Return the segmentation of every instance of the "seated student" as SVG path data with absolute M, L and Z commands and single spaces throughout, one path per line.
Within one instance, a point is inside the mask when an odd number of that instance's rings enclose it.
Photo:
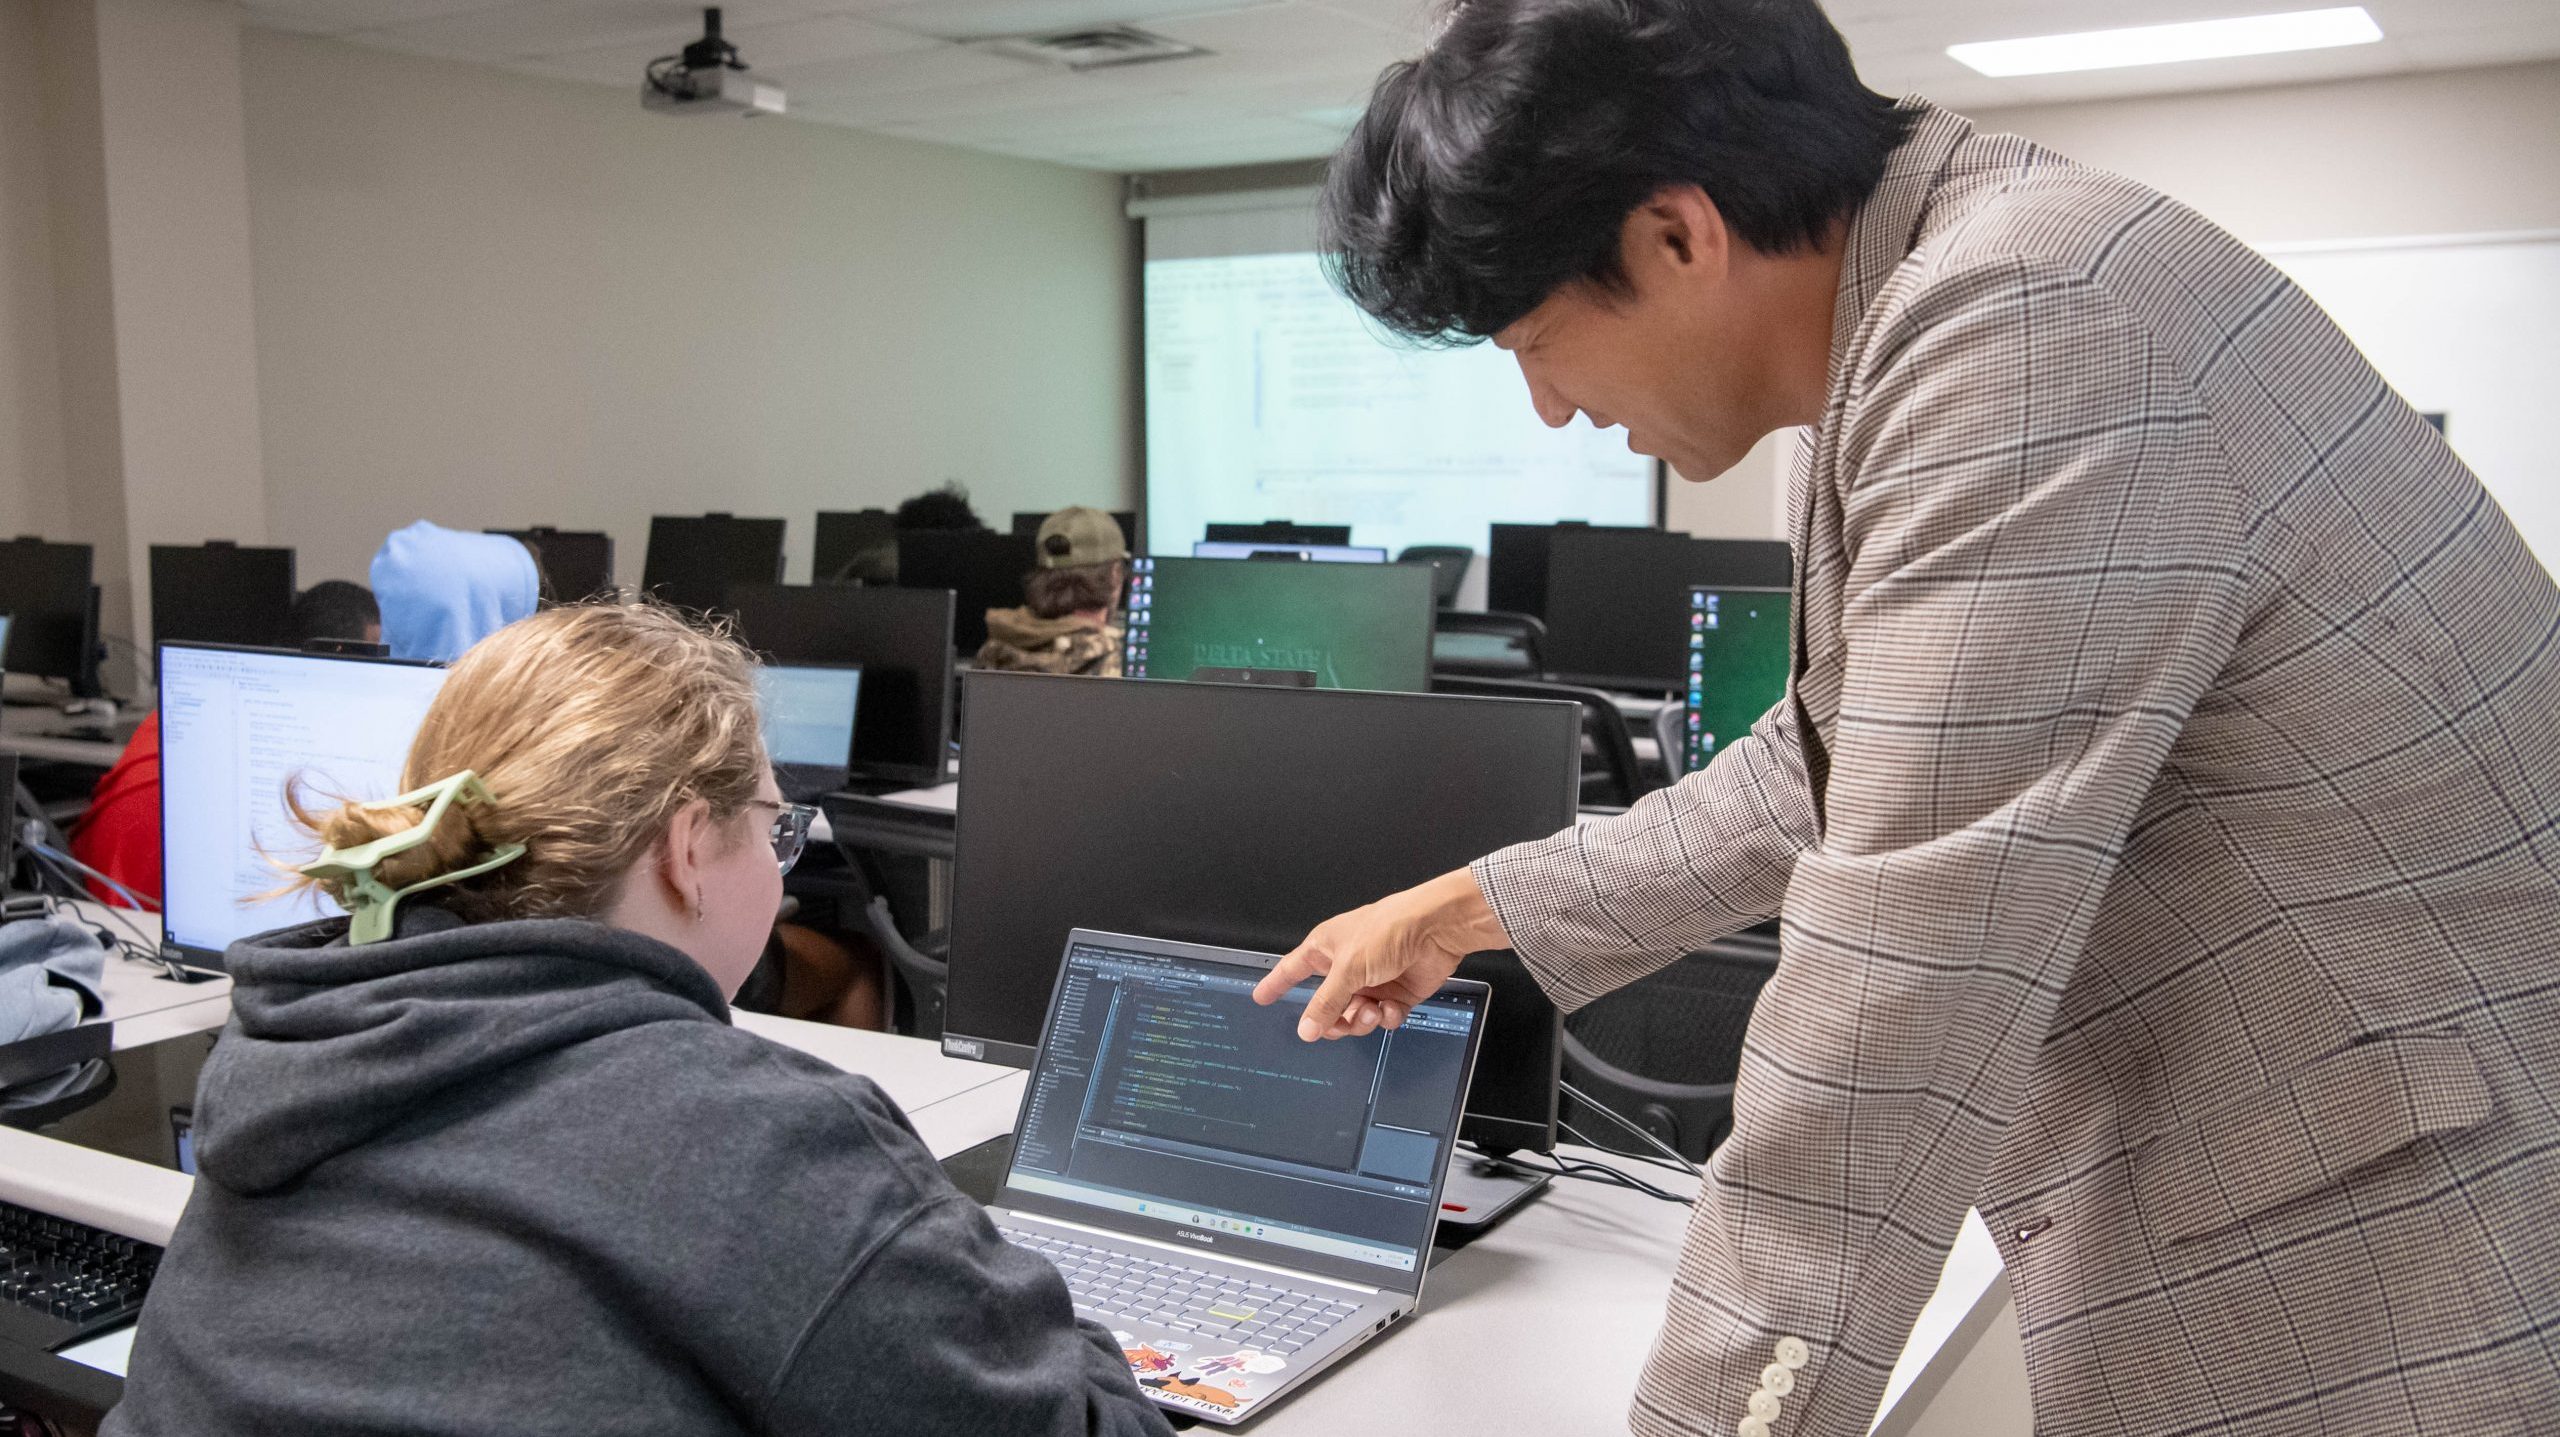
M 911 497 L 899 504 L 893 515 L 894 528 L 899 531 L 940 530 L 983 531 L 989 527 L 974 510 L 966 488 L 955 481 L 949 481 L 933 489 Z
M 330 854 L 306 872 L 358 914 L 246 940 L 230 949 L 234 1017 L 202 1071 L 195 1125 L 200 1177 L 156 1277 L 109 1434 L 641 1432 L 670 1433 L 1167 1434 L 1107 1331 L 1077 1322 L 1055 1269 L 1003 1241 L 872 1082 L 732 1027 L 725 998 L 755 961 L 804 832 L 805 811 L 780 802 L 759 737 L 752 657 L 660 606 L 553 608 L 498 633 L 459 661 L 415 736 L 402 782 L 419 787 L 474 774 L 418 846 L 380 859 L 372 878 L 403 893 L 378 940 L 347 851 L 421 826 L 420 795 L 309 816 Z
M 97 783 L 87 808 L 70 835 L 72 857 L 112 882 L 91 876 L 85 883 L 94 899 L 116 906 L 133 906 L 116 886 L 157 904 L 162 890 L 160 731 L 156 711 L 140 723 L 117 761 Z M 290 607 L 285 645 L 297 649 L 318 638 L 380 642 L 381 620 L 373 596 L 363 585 L 331 579 L 302 590 Z
M 371 580 L 382 610 L 384 633 L 394 658 L 451 662 L 485 636 L 535 611 L 540 599 L 541 577 L 530 549 L 509 536 L 450 530 L 424 520 L 391 533 L 371 562 Z
M 988 638 L 975 659 L 980 668 L 1119 677 L 1122 672 L 1122 628 L 1111 621 L 1125 578 L 1128 552 L 1122 530 L 1107 512 L 1076 506 L 1050 515 L 1037 533 L 1035 571 L 1024 580 L 1025 606 L 987 611 Z

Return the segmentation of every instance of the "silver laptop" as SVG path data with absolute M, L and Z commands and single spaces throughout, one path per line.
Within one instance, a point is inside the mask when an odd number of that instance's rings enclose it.
M 1490 1000 L 1485 984 L 1454 979 L 1392 1032 L 1312 1045 L 1296 1037 L 1296 1016 L 1312 985 L 1268 1009 L 1253 1004 L 1251 989 L 1278 959 L 1269 955 L 1077 929 L 1070 935 L 1018 1120 L 1010 1171 L 989 1213 L 1008 1240 L 1049 1258 L 1065 1276 L 1079 1315 L 1113 1331 L 1142 1389 L 1157 1405 L 1212 1423 L 1235 1424 L 1297 1387 L 1418 1307 L 1448 1167 Z

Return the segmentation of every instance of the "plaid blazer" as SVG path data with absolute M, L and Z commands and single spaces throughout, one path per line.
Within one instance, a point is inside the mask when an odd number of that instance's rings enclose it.
M 1579 1004 L 1783 908 L 1783 957 L 1750 1022 L 1730 1137 L 1711 1162 L 1630 1421 L 1640 1433 L 1861 1434 L 1969 1204 L 1980 1207 L 2009 1269 L 2042 1434 L 2560 1432 L 2560 594 L 2474 476 L 2295 285 L 2227 234 L 2161 195 L 1913 101 L 1920 115 L 1848 236 L 1825 415 L 1792 480 L 1798 663 L 1788 698 L 1704 770 L 1619 817 L 1482 859 L 1475 873 L 1523 955 L 1559 1003 Z

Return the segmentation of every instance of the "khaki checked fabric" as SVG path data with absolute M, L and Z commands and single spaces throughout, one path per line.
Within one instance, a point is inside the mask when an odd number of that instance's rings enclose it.
M 1482 860 L 1476 877 L 1552 995 L 1576 1005 L 1783 907 L 1784 956 L 1751 1021 L 1731 1138 L 1712 1161 L 1631 1419 L 1640 1434 L 1861 1435 L 1968 1205 L 1979 1205 L 2009 1265 L 2041 1434 L 2560 1433 L 2560 594 L 2477 481 L 2313 304 L 2253 252 L 2161 195 L 1927 107 L 1853 227 L 1838 301 L 1829 408 L 1793 482 L 1800 668 L 1787 701 L 1707 769 L 1619 817 Z

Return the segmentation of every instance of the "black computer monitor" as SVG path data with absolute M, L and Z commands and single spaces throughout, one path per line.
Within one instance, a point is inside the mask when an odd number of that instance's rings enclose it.
M 858 664 L 864 671 L 853 746 L 853 768 L 858 776 L 918 784 L 939 783 L 951 748 L 954 599 L 949 591 L 828 585 L 808 586 L 758 584 L 734 586 L 726 605 L 735 616 L 742 641 L 780 664 Z
M 279 547 L 246 547 L 218 541 L 199 546 L 151 545 L 149 552 L 152 634 L 155 641 L 270 646 L 286 643 L 296 590 L 294 549 Z
M 1573 822 L 1579 782 L 1580 715 L 1572 703 L 1216 685 L 1149 683 L 983 671 L 964 676 L 965 779 L 959 793 L 944 1049 L 950 1055 L 1028 1064 L 1069 932 L 1075 926 L 1270 952 L 1287 952 L 1316 924 L 1512 843 L 1543 837 Z M 1491 1021 L 1469 1100 L 1466 1138 L 1490 1145 L 1544 1150 L 1553 1144 L 1560 1019 L 1515 956 L 1472 957 L 1460 973 L 1495 984 Z
M 1351 527 L 1347 525 L 1320 525 L 1300 524 L 1287 520 L 1269 520 L 1259 523 L 1210 523 L 1205 526 L 1204 540 L 1218 542 L 1272 543 L 1290 545 L 1310 544 L 1343 546 L 1351 543 Z
M 643 574 L 643 591 L 679 608 L 699 612 L 716 612 L 731 584 L 779 581 L 783 580 L 785 520 L 777 518 L 739 518 L 722 512 L 695 516 L 653 516 Z
M 92 547 L 86 544 L 49 542 L 29 535 L 0 544 L 0 612 L 13 616 L 5 654 L 0 654 L 0 671 L 65 680 L 76 696 L 93 697 L 99 695 L 97 622 L 98 596 L 92 577 Z
M 897 531 L 894 512 L 878 508 L 855 511 L 820 511 L 816 514 L 811 580 L 818 584 L 841 584 L 862 581 L 865 558 L 875 551 L 893 547 Z
M 956 640 L 959 651 L 974 655 L 987 639 L 986 613 L 991 609 L 1019 607 L 1023 602 L 1023 579 L 1036 564 L 1033 538 L 984 530 L 911 530 L 898 533 L 899 587 L 915 589 L 943 589 L 955 592 Z
M 608 594 L 615 589 L 612 536 L 596 531 L 567 531 L 538 526 L 521 530 L 493 529 L 485 531 L 517 539 L 532 552 L 542 578 L 543 598 L 554 603 L 577 603 Z
M 1701 586 L 1690 590 L 1684 613 L 1675 620 L 1685 630 L 1688 655 L 1679 775 L 1704 768 L 1716 754 L 1740 738 L 1784 696 L 1793 665 L 1792 596 L 1788 589 Z
M 317 854 L 319 842 L 295 823 L 286 804 L 287 782 L 299 781 L 309 802 L 388 799 L 400 793 L 410 743 L 447 674 L 444 668 L 388 659 L 164 643 L 155 652 L 159 692 L 164 944 L 199 966 L 220 967 L 227 946 L 245 936 L 342 912 L 317 893 L 280 894 L 288 875 L 277 863 Z
M 1041 526 L 1053 511 L 1015 511 L 1011 518 L 1011 532 L 1017 536 L 1036 537 Z M 1138 531 L 1138 517 L 1136 511 L 1108 511 L 1122 532 L 1125 544 L 1132 554 L 1141 552 Z
M 1124 643 L 1124 671 L 1129 677 L 1267 682 L 1310 673 L 1315 687 L 1415 691 L 1428 690 L 1435 607 L 1431 570 L 1425 566 L 1243 561 L 1149 557 L 1133 560 Z
M 1561 528 L 1550 543 L 1543 657 L 1547 670 L 1562 680 L 1609 688 L 1669 693 L 1685 684 L 1687 650 L 1684 631 L 1661 618 L 1684 607 L 1694 586 L 1789 588 L 1793 577 L 1789 549 L 1784 541 L 1708 540 L 1662 531 Z
M 1489 611 L 1526 614 L 1543 618 L 1548 584 L 1548 557 L 1551 540 L 1557 532 L 1605 527 L 1624 532 L 1654 532 L 1645 526 L 1594 526 L 1578 521 L 1566 521 L 1556 524 L 1492 524 L 1488 545 L 1486 607 Z
M 1353 563 L 1386 563 L 1389 555 L 1383 547 L 1312 545 L 1289 545 L 1202 540 L 1192 545 L 1191 558 L 1295 560 L 1311 562 Z

